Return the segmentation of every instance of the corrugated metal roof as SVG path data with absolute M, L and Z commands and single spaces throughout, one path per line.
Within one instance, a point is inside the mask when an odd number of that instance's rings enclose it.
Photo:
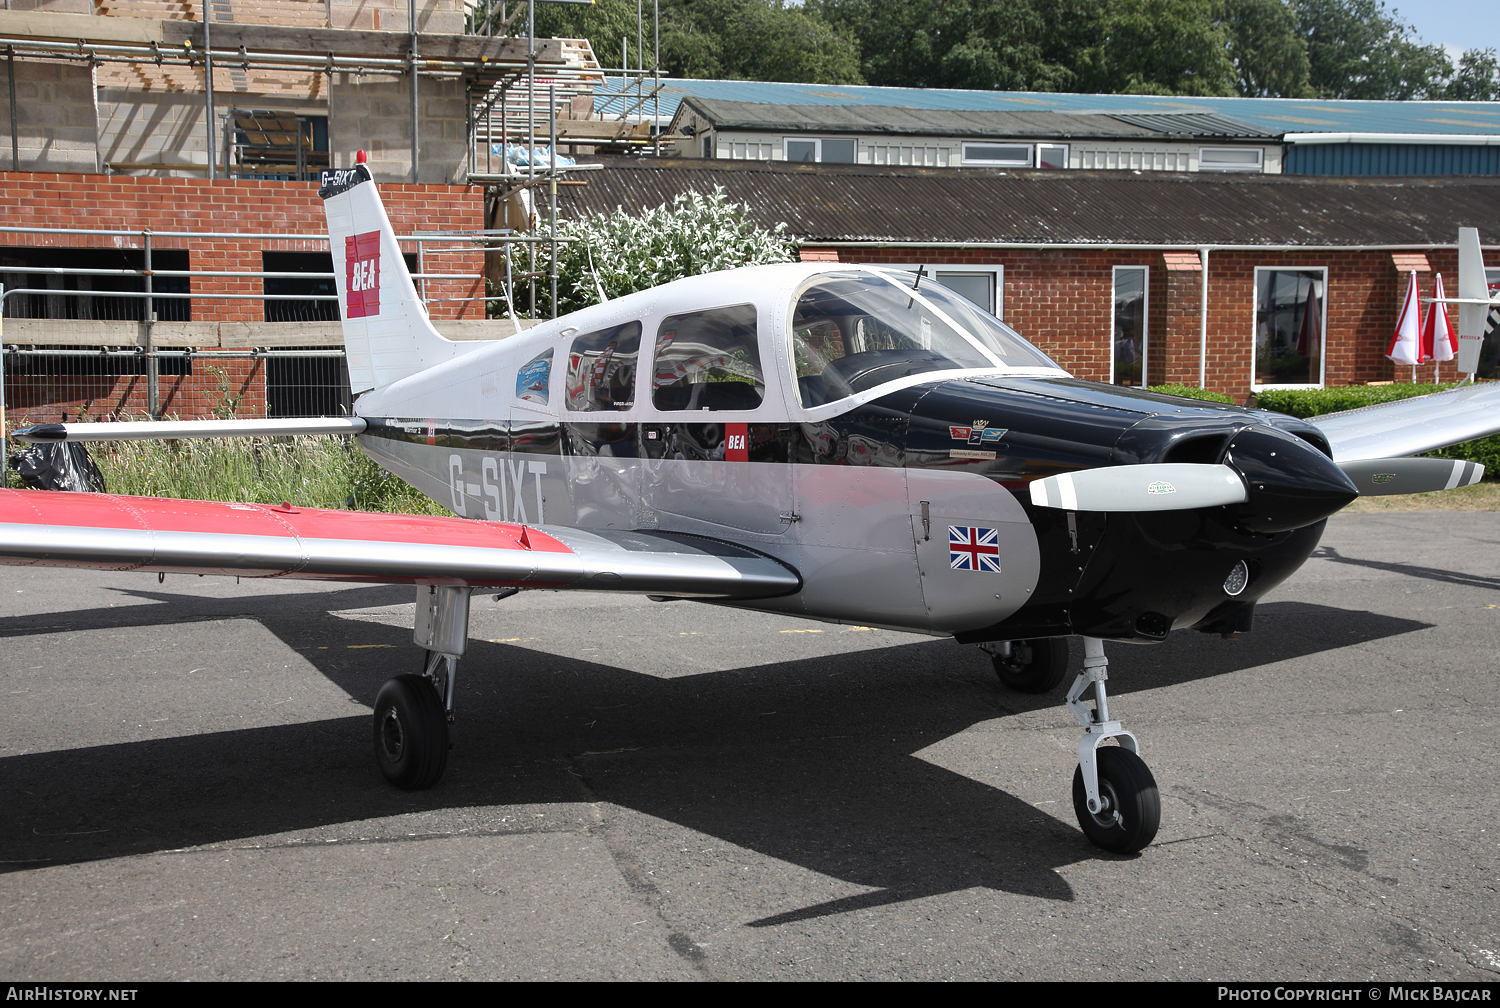
M 762 104 L 843 106 L 877 106 L 956 111 L 1055 111 L 1109 115 L 1149 115 L 1167 113 L 1204 113 L 1221 115 L 1276 135 L 1288 132 L 1351 132 L 1500 134 L 1500 102 L 1382 101 L 1068 94 L 1064 93 L 980 91 L 738 81 L 672 79 L 662 82 L 661 115 L 670 120 L 683 96 Z M 595 107 L 599 111 L 619 115 L 622 79 L 612 78 L 596 90 Z M 652 100 L 641 111 L 654 112 Z
M 688 97 L 680 105 L 678 122 L 693 109 L 716 128 L 794 132 L 824 132 L 1001 138 L 1069 138 L 1160 139 L 1161 127 L 1122 122 L 1119 117 L 1046 111 L 1011 111 L 921 110 L 892 106 L 777 105 Z M 1187 132 L 1191 124 L 1184 123 L 1181 132 Z
M 1268 133 L 1242 122 L 1214 113 L 1161 113 L 1157 114 L 1116 114 L 1113 118 L 1132 125 L 1165 133 L 1184 134 L 1197 137 L 1264 138 L 1277 136 L 1287 131 L 1283 129 L 1273 133 Z
M 934 242 L 1187 245 L 1232 244 L 1274 246 L 1452 244 L 1459 226 L 1478 226 L 1485 244 L 1500 244 L 1500 179 L 1471 178 L 1383 179 L 1332 179 L 1314 176 L 1236 175 L 962 169 L 887 169 L 874 167 L 676 159 L 606 158 L 607 169 L 589 174 L 588 184 L 558 194 L 565 215 L 656 207 L 685 191 L 709 192 L 721 185 L 732 199 L 750 206 L 754 220 L 767 228 L 786 221 L 791 233 L 806 242 L 871 241 L 919 244 Z

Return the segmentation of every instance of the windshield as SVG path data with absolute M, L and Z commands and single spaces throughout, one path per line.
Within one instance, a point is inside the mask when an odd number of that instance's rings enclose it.
M 832 402 L 912 374 L 949 369 L 994 368 L 1000 363 L 1036 367 L 1057 367 L 1049 359 L 991 317 L 991 326 L 968 316 L 987 314 L 952 294 L 945 299 L 969 306 L 952 308 L 941 302 L 941 314 L 925 297 L 927 290 L 917 292 L 870 271 L 850 271 L 822 275 L 800 294 L 793 314 L 791 339 L 800 402 L 805 408 Z M 944 317 L 945 313 L 960 325 L 979 330 L 983 335 L 966 336 Z M 994 336 L 996 325 L 1005 341 Z M 1012 342 L 1028 353 L 1018 353 Z M 985 350 L 993 344 L 1003 349 Z
M 1004 364 L 1015 367 L 1061 368 L 1054 361 L 995 316 L 961 295 L 931 280 L 919 284 L 918 292 L 920 296 L 930 301 L 956 325 L 975 338 Z

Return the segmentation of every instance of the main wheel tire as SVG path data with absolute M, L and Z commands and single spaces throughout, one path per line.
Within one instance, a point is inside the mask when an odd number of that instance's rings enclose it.
M 1156 835 L 1160 821 L 1160 800 L 1157 785 L 1148 767 L 1135 753 L 1118 746 L 1101 746 L 1096 751 L 1102 807 L 1100 813 L 1091 813 L 1088 808 L 1081 767 L 1076 768 L 1073 783 L 1073 804 L 1083 832 L 1094 845 L 1117 854 L 1133 854 L 1148 846 Z
M 379 692 L 374 711 L 374 745 L 377 762 L 386 779 L 401 789 L 418 790 L 430 787 L 440 779 L 445 769 L 449 746 L 446 712 L 432 685 L 423 676 L 404 674 L 387 681 Z
M 1069 660 L 1067 638 L 1047 638 L 1012 641 L 1012 655 L 1009 659 L 993 654 L 992 660 L 997 676 L 1005 687 L 1020 692 L 1038 694 L 1049 692 L 1057 687 L 1067 676 Z

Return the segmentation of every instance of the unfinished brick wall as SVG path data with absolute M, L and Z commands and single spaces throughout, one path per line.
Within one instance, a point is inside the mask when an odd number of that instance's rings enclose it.
M 186 249 L 193 271 L 259 272 L 264 251 L 327 252 L 326 223 L 315 183 L 303 182 L 129 177 L 0 171 L 0 220 L 8 226 L 234 234 L 306 234 L 308 239 L 276 239 L 229 237 L 152 238 L 153 250 Z M 12 375 L 7 378 L 7 420 L 14 424 L 120 413 L 146 412 L 145 375 Z M 266 409 L 265 363 L 247 358 L 195 360 L 192 376 L 161 375 L 159 384 L 162 412 L 188 418 L 220 415 L 227 402 L 236 401 L 241 416 L 263 415 Z M 381 185 L 381 195 L 396 232 L 473 230 L 483 227 L 483 190 L 457 185 Z M 265 323 L 260 278 L 193 277 L 192 294 L 240 294 L 238 299 L 194 299 L 191 303 L 192 322 Z M 446 300 L 483 297 L 483 280 L 428 280 L 425 287 L 433 320 L 476 320 L 484 318 L 482 301 Z M 140 236 L 55 235 L 0 232 L 0 246 L 142 248 Z M 482 274 L 483 252 L 445 244 L 432 246 L 425 255 L 425 272 Z

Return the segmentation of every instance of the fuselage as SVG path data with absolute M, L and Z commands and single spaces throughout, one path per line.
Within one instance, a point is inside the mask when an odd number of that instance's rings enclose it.
M 984 641 L 1075 634 L 1139 641 L 1159 641 L 1172 628 L 1246 629 L 1253 602 L 1294 570 L 1315 548 L 1325 516 L 1349 498 L 1317 429 L 1287 417 L 1081 381 L 1001 332 L 968 348 L 952 336 L 972 323 L 945 292 L 910 291 L 894 276 L 844 267 L 788 265 L 750 268 L 694 277 L 583 310 L 469 352 L 359 398 L 356 411 L 370 423 L 360 445 L 380 464 L 461 516 L 550 526 L 671 531 L 729 540 L 774 557 L 800 573 L 803 589 L 794 595 L 736 603 L 770 611 Z M 1253 495 L 1239 507 L 1139 513 L 1076 512 L 1031 505 L 1026 489 L 1033 479 L 1070 471 L 1145 462 L 1225 462 L 1242 472 Z M 1243 560 L 1249 583 L 1230 596 L 1225 578 Z

